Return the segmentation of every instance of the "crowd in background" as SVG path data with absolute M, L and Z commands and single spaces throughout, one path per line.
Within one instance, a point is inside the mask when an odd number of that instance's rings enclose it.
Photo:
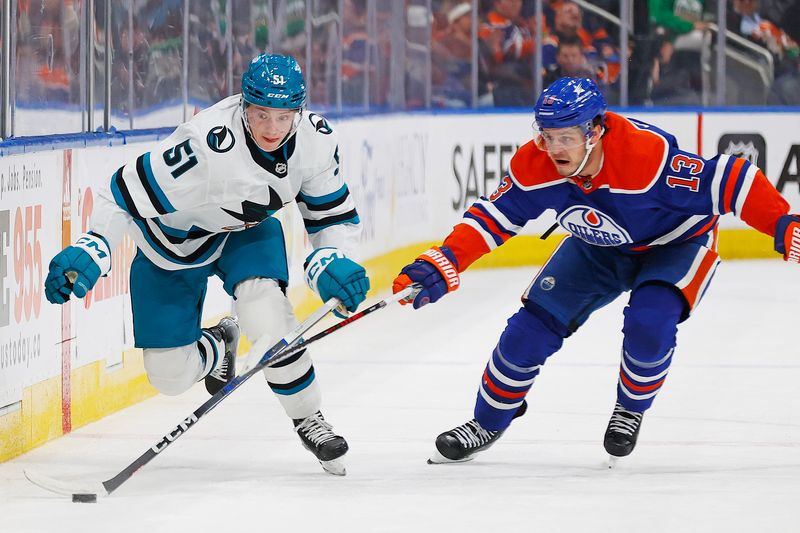
M 619 25 L 571 0 L 544 0 L 540 25 L 535 17 L 535 0 L 482 0 L 478 2 L 477 29 L 473 34 L 472 2 L 457 0 L 404 0 L 307 0 L 196 0 L 190 1 L 187 15 L 184 0 L 128 0 L 112 3 L 111 28 L 106 28 L 105 2 L 95 1 L 94 29 L 90 44 L 94 54 L 95 103 L 104 100 L 104 62 L 106 31 L 110 35 L 111 65 L 110 97 L 115 114 L 134 114 L 180 99 L 185 78 L 189 100 L 210 103 L 239 90 L 236 82 L 252 56 L 263 50 L 293 54 L 308 74 L 311 105 L 417 107 L 531 106 L 535 100 L 536 48 L 541 45 L 541 62 L 544 85 L 563 75 L 592 77 L 612 103 L 619 102 L 621 61 L 628 59 L 628 103 L 634 105 L 703 105 L 701 55 L 716 38 L 710 30 L 716 21 L 717 0 L 633 0 L 627 59 L 622 57 Z M 14 16 L 13 101 L 16 107 L 57 104 L 85 105 L 84 0 L 18 0 Z M 727 40 L 728 48 L 739 55 L 728 61 L 729 104 L 800 105 L 800 2 L 792 0 L 727 0 L 727 29 L 758 48 Z M 754 95 L 740 64 L 753 71 L 753 65 L 769 64 L 763 96 Z M 620 0 L 593 0 L 591 4 L 618 18 Z M 400 105 L 392 101 L 392 87 L 397 88 L 397 63 L 403 64 Z M 474 99 L 473 60 L 477 56 L 477 103 Z
M 632 34 L 629 38 L 629 103 L 635 105 L 701 105 L 701 48 L 707 45 L 704 37 L 717 12 L 716 2 L 697 0 L 639 0 L 633 2 Z M 533 57 L 538 41 L 534 2 L 526 0 L 487 0 L 482 2 L 479 17 L 479 89 L 482 102 L 497 106 L 530 106 L 536 97 L 533 93 L 535 68 Z M 620 77 L 620 28 L 594 13 L 584 11 L 578 3 L 568 0 L 545 0 L 542 21 L 542 60 L 546 85 L 562 75 L 590 77 L 597 82 L 611 102 L 618 101 Z M 729 0 L 727 23 L 728 30 L 767 50 L 774 60 L 774 77 L 765 103 L 780 105 L 800 105 L 800 6 L 792 0 Z M 471 21 L 470 2 L 443 1 L 434 13 L 434 77 L 438 102 L 448 107 L 468 104 Z M 595 0 L 590 3 L 618 17 L 620 0 Z M 736 44 L 728 41 L 728 46 L 736 49 Z

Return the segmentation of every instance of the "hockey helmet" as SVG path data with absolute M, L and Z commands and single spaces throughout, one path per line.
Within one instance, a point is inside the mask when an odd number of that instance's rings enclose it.
M 592 128 L 595 118 L 599 117 L 601 127 L 605 122 L 605 115 L 608 106 L 604 97 L 593 80 L 585 78 L 562 77 L 555 81 L 542 92 L 535 105 L 534 112 L 535 119 L 533 125 L 535 137 L 539 145 L 548 138 L 543 129 L 556 129 L 573 127 L 578 126 L 586 140 L 591 136 Z
M 269 108 L 300 109 L 304 107 L 306 99 L 306 87 L 300 67 L 296 60 L 291 56 L 261 53 L 252 60 L 242 78 L 242 97 L 245 102 L 256 105 Z

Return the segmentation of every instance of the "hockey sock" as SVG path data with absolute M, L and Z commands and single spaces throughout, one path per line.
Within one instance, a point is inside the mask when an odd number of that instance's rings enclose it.
M 489 431 L 498 431 L 506 429 L 509 425 L 539 373 L 541 365 L 525 368 L 517 366 L 511 363 L 502 355 L 498 343 L 487 365 L 481 381 L 475 407 L 474 415 L 483 428 Z
M 672 349 L 659 361 L 652 363 L 643 362 L 636 359 L 623 349 L 617 391 L 618 402 L 626 409 L 633 411 L 642 412 L 648 410 L 666 379 L 674 350 Z
M 490 359 L 482 378 L 474 411 L 476 419 L 484 429 L 491 431 L 504 430 L 511 422 L 547 358 L 559 349 L 568 333 L 565 327 L 558 323 L 547 311 L 531 302 L 525 302 L 524 306 L 510 318 Z
M 624 337 L 617 392 L 619 403 L 628 410 L 642 412 L 650 407 L 664 382 L 670 366 L 676 342 L 677 325 L 685 309 L 685 301 L 676 288 L 661 284 L 647 284 L 636 289 L 631 296 L 629 305 L 624 312 L 625 317 L 623 329 Z

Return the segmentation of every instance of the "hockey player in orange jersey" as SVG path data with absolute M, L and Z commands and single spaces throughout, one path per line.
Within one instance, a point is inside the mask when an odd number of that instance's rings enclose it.
M 542 92 L 535 106 L 534 139 L 517 150 L 496 192 L 475 202 L 440 246 L 435 246 L 404 267 L 393 283 L 395 293 L 415 282 L 423 287 L 412 300 L 414 309 L 436 301 L 459 287 L 459 273 L 510 238 L 549 208 L 557 212 L 557 223 L 569 233 L 524 291 L 521 308 L 509 319 L 482 375 L 472 420 L 439 435 L 431 462 L 466 462 L 496 442 L 511 422 L 526 411 L 525 397 L 547 359 L 595 311 L 629 290 L 631 295 L 624 312 L 623 340 L 616 402 L 604 438 L 604 448 L 614 459 L 633 452 L 644 414 L 665 382 L 676 345 L 677 324 L 687 319 L 702 298 L 719 262 L 717 251 L 718 219 L 731 212 L 754 228 L 774 238 L 775 250 L 791 263 L 800 261 L 800 216 L 789 214 L 789 206 L 757 167 L 742 159 L 722 154 L 707 160 L 679 148 L 674 136 L 659 128 L 609 112 L 602 94 L 590 79 L 560 78 Z

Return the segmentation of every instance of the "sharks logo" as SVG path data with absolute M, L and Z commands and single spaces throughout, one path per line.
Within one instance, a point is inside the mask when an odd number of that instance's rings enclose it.
M 223 207 L 222 210 L 234 218 L 243 222 L 241 225 L 222 227 L 226 231 L 236 231 L 257 225 L 283 207 L 284 203 L 279 195 L 272 187 L 268 187 L 269 191 L 269 203 L 265 205 L 246 200 L 241 203 L 241 213 Z
M 320 115 L 313 113 L 309 113 L 308 118 L 311 123 L 314 127 L 316 131 L 323 134 L 328 135 L 332 133 L 332 129 L 327 122 L 325 118 Z
M 235 143 L 235 139 L 231 130 L 226 125 L 213 127 L 207 134 L 207 143 L 211 150 L 218 153 L 223 153 L 231 150 Z

